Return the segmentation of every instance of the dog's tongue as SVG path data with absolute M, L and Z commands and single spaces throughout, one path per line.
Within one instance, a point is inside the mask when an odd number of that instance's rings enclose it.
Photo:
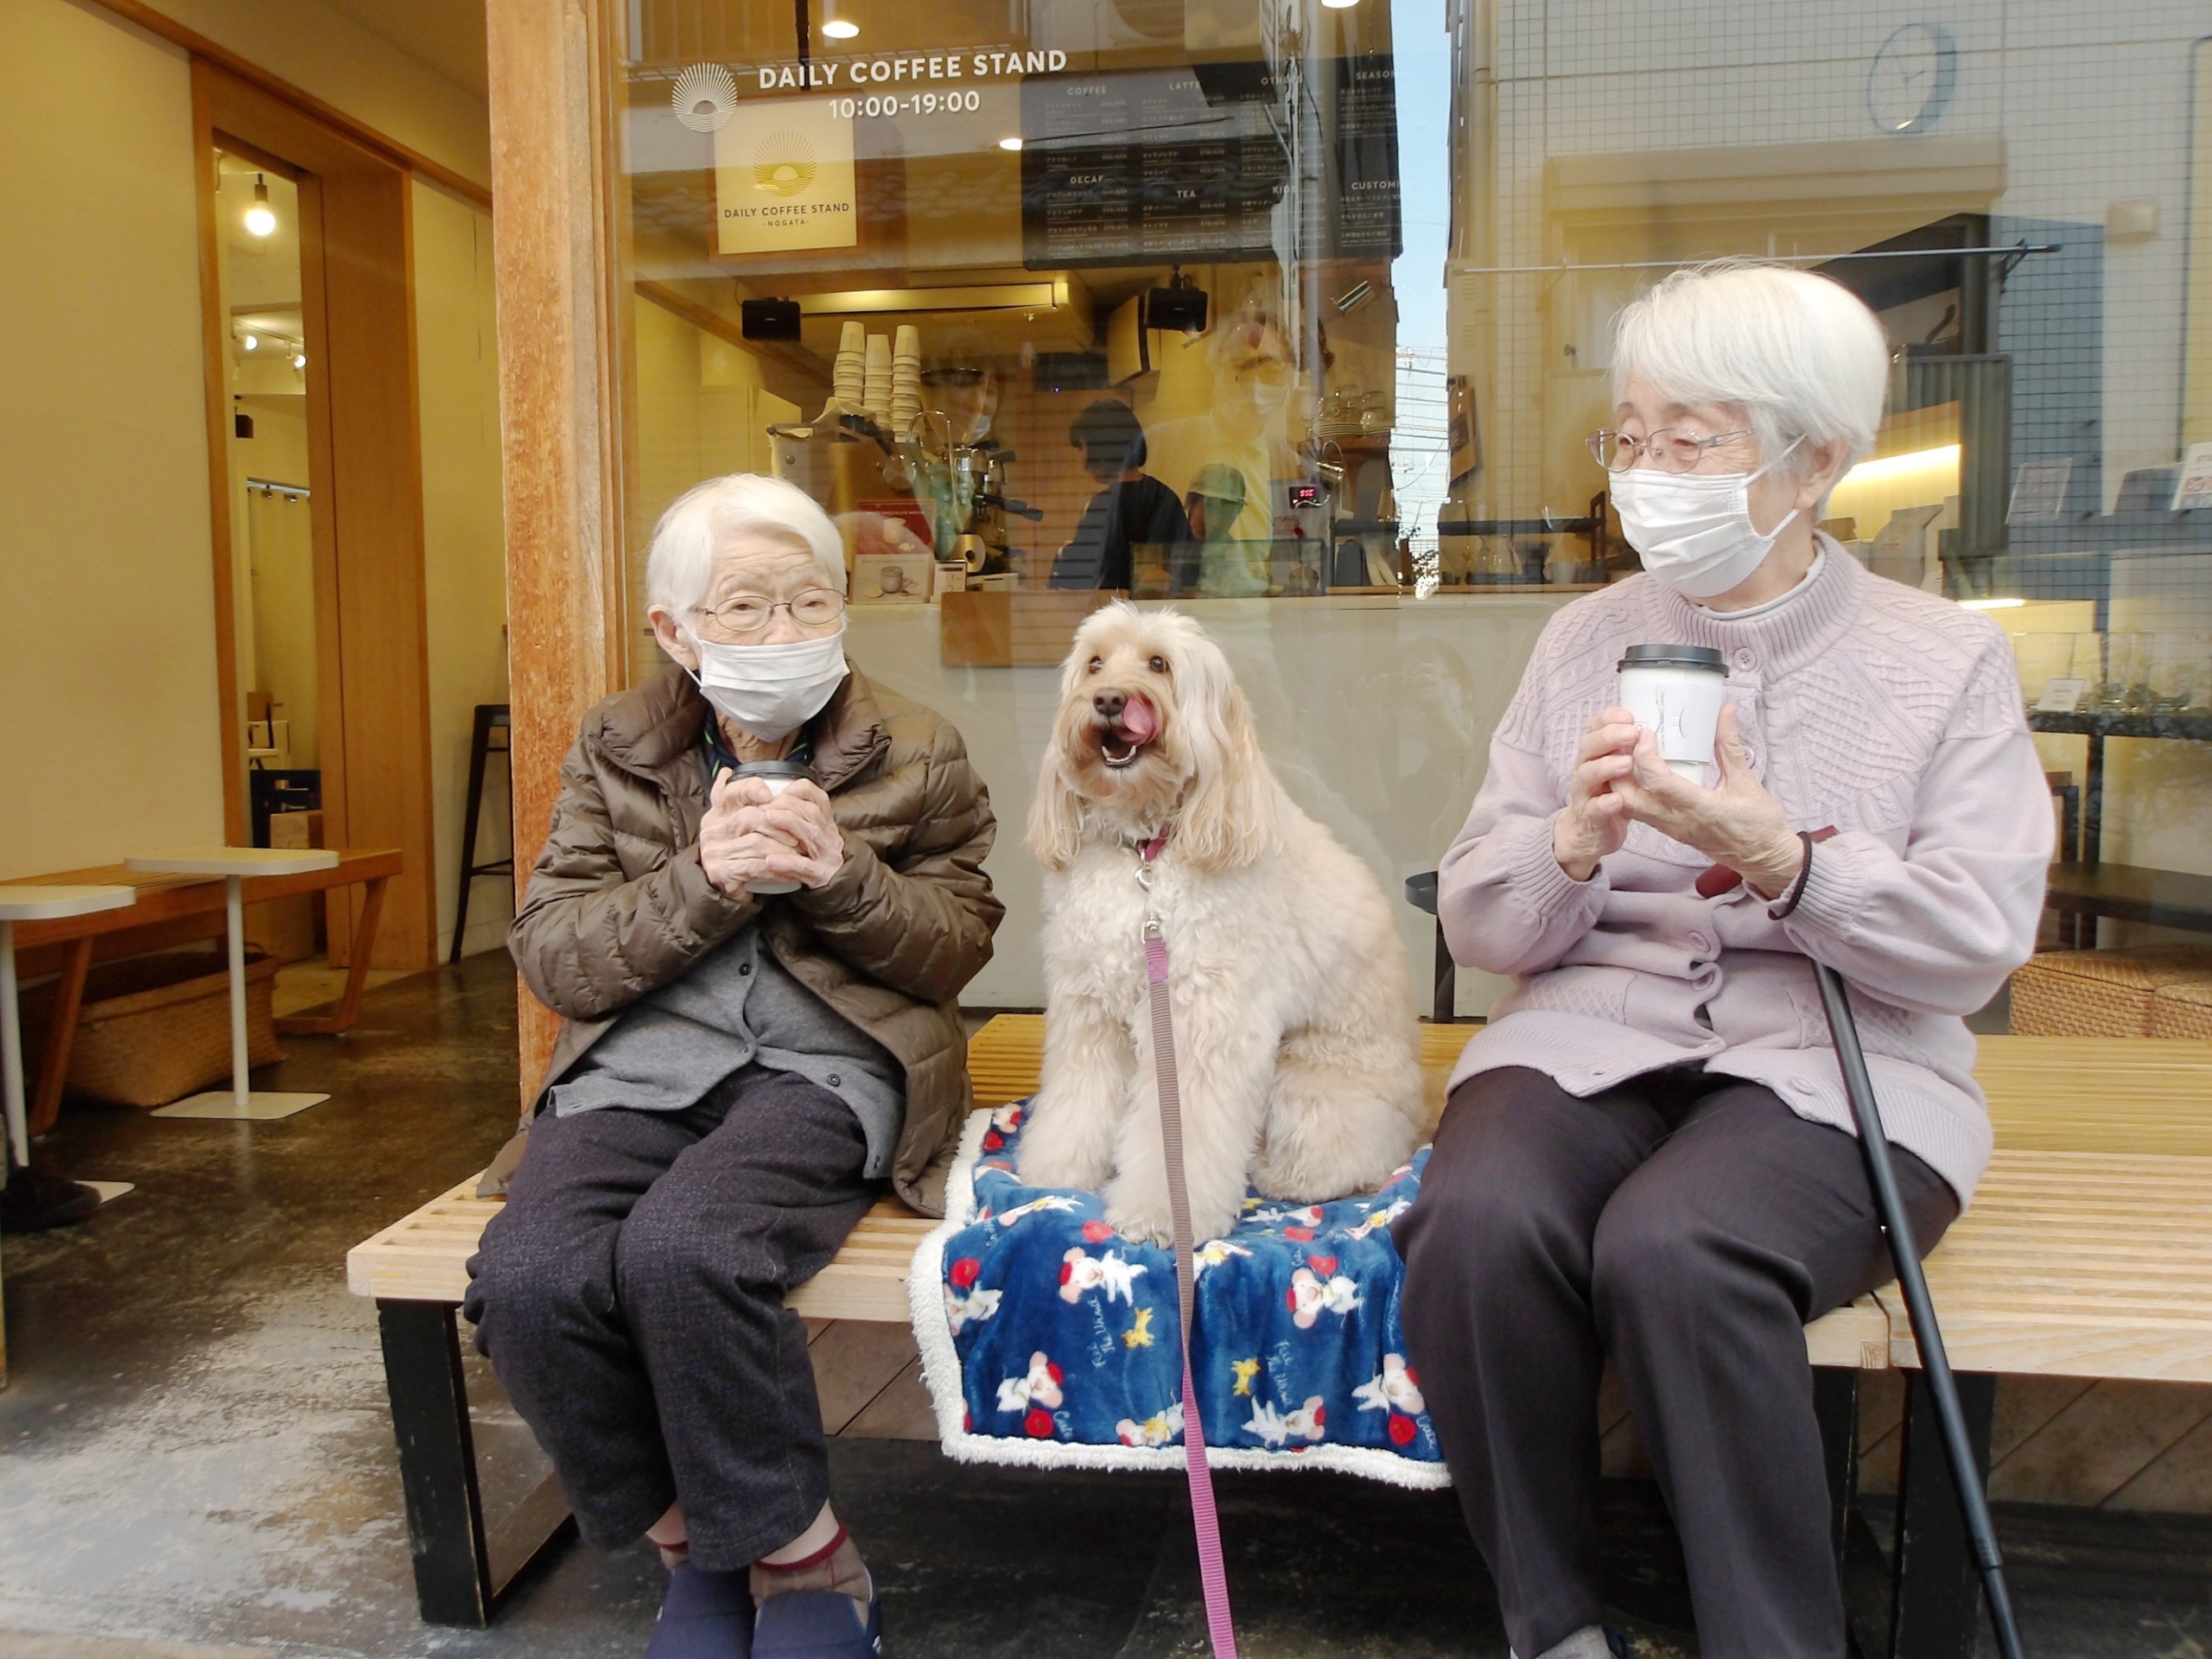
M 1149 741 L 1157 733 L 1159 727 L 1157 713 L 1147 699 L 1141 696 L 1133 696 L 1128 700 L 1122 712 L 1119 723 L 1123 735 L 1133 743 L 1142 744 Z

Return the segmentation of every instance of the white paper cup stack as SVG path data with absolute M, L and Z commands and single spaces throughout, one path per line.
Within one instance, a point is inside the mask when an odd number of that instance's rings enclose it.
M 890 414 L 893 435 L 902 438 L 912 429 L 921 410 L 921 351 L 918 326 L 900 325 L 897 330 L 893 353 L 890 397 Z
M 864 354 L 865 332 L 862 323 L 848 321 L 842 327 L 840 346 L 834 364 L 834 401 L 844 410 L 856 411 L 864 406 L 865 378 Z
M 890 414 L 891 376 L 891 337 L 884 334 L 870 334 L 866 339 L 862 408 L 879 423 L 887 421 Z

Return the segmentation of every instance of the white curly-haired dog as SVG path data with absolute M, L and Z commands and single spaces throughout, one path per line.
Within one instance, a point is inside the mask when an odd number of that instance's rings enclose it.
M 1378 1186 L 1411 1153 L 1425 1113 L 1410 976 L 1382 893 L 1370 870 L 1290 801 L 1261 752 L 1249 705 L 1219 648 L 1190 617 L 1114 602 L 1087 619 L 1063 668 L 1060 704 L 1029 824 L 1028 844 L 1045 867 L 1046 1026 L 1042 1083 L 1018 1153 L 1025 1185 L 1105 1190 L 1109 1221 L 1127 1236 L 1165 1243 L 1172 1228 L 1157 1108 L 1141 930 L 1149 908 L 1164 925 L 1182 1104 L 1184 1157 L 1193 1228 L 1202 1242 L 1228 1232 L 1251 1183 L 1269 1197 L 1310 1204 Z M 1137 880 L 1141 849 L 1164 835 L 1147 893 Z

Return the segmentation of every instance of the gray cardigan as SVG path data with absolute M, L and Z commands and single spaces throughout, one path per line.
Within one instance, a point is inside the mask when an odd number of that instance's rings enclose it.
M 1532 1066 L 1580 1096 L 1662 1067 L 1692 1065 L 1769 1085 L 1802 1117 L 1848 1129 L 1851 1121 L 1808 956 L 1847 976 L 1890 1135 L 1938 1170 L 1965 1203 L 1986 1165 L 1992 1136 L 1963 1016 L 1984 1006 L 2032 951 L 2055 823 L 2005 637 L 1987 618 L 1869 573 L 1825 537 L 1817 569 L 1782 605 L 1734 620 L 1696 606 L 1643 575 L 1568 604 L 1545 629 L 1491 748 L 1489 770 L 1465 826 L 1440 866 L 1439 915 L 1456 960 L 1518 979 L 1460 1058 L 1452 1083 L 1496 1067 Z M 1628 644 L 1686 643 L 1720 648 L 1752 768 L 1797 829 L 1840 831 L 1818 847 L 1800 904 L 1780 922 L 1747 888 L 1706 899 L 1694 889 L 1709 859 L 1640 823 L 1587 883 L 1574 882 L 1554 859 L 1552 838 L 1580 734 L 1595 712 L 1617 702 L 1615 665 Z

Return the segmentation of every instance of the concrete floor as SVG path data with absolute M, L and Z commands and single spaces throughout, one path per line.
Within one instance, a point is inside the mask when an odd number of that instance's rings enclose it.
M 330 1089 L 334 1100 L 289 1121 L 255 1124 L 172 1121 L 73 1103 L 41 1151 L 48 1166 L 138 1185 L 81 1228 L 6 1243 L 10 1388 L 0 1396 L 0 1651 L 11 1659 L 243 1659 L 244 1655 L 618 1656 L 642 1649 L 661 1588 L 648 1550 L 601 1555 L 564 1538 L 532 1567 L 491 1631 L 432 1630 L 416 1618 L 398 1482 L 370 1306 L 346 1294 L 341 1258 L 349 1245 L 483 1164 L 515 1114 L 513 979 L 496 955 L 379 988 L 347 1038 L 289 1039 L 288 1060 L 256 1077 L 264 1087 Z M 842 1438 L 831 1443 L 839 1503 L 884 1583 L 893 1659 L 990 1655 L 1145 1659 L 1204 1650 L 1185 1509 L 1173 1480 L 960 1470 L 924 1442 Z M 1409 1495 L 1339 1477 L 1226 1476 L 1221 1487 L 1243 1650 L 1259 1659 L 1503 1657 L 1492 1592 L 1446 1494 Z M 2045 1655 L 2202 1659 L 2212 1651 L 2212 1528 L 2201 1522 L 2014 1508 L 1999 1512 L 2031 1651 Z M 1608 1488 L 1608 1554 L 1643 1656 L 1690 1656 L 1674 1541 L 1652 1489 L 1626 1482 Z M 522 1481 L 533 1452 L 492 1395 L 482 1416 L 497 1488 Z

